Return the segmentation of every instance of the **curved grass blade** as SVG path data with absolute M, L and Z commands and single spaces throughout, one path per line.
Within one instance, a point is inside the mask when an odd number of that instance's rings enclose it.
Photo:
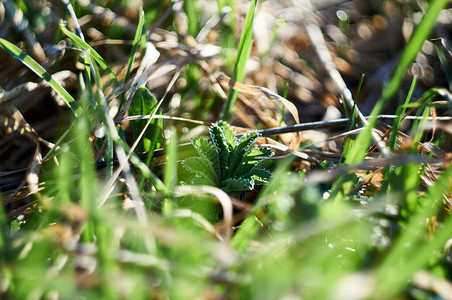
M 376 124 L 377 116 L 386 105 L 390 99 L 394 96 L 398 89 L 409 66 L 416 56 L 422 47 L 423 43 L 427 39 L 435 24 L 438 16 L 441 11 L 449 1 L 447 0 L 436 0 L 430 2 L 427 10 L 420 23 L 409 42 L 405 47 L 404 51 L 391 79 L 385 87 L 381 96 L 371 113 L 368 123 L 363 132 L 358 137 L 354 146 L 351 150 L 345 162 L 348 164 L 355 164 L 361 162 L 365 156 L 369 145 L 371 141 L 372 131 Z
M 61 21 L 60 24 L 60 28 L 64 34 L 70 38 L 73 41 L 79 45 L 83 49 L 88 51 L 89 53 L 93 58 L 107 74 L 110 79 L 114 83 L 115 87 L 119 85 L 117 78 L 110 68 L 108 66 L 104 59 L 89 45 L 79 37 L 67 29 Z
M 420 205 L 410 218 L 409 221 L 394 244 L 386 257 L 376 271 L 376 275 L 378 284 L 375 290 L 379 293 L 376 298 L 381 299 L 391 299 L 407 285 L 415 272 L 423 269 L 441 258 L 442 249 L 450 237 L 450 230 L 452 223 L 452 219 L 449 215 L 444 221 L 443 226 L 439 226 L 433 236 L 427 237 L 424 233 L 426 230 L 426 220 L 431 220 L 431 217 L 437 215 L 439 210 L 443 204 L 446 195 L 450 192 L 451 188 L 450 179 L 452 175 L 452 167 L 449 166 L 435 182 L 428 189 L 426 193 L 420 200 Z M 407 251 L 407 245 L 410 245 L 410 249 L 416 249 L 416 251 Z
M 264 87 L 240 83 L 236 81 L 221 73 L 217 73 L 215 76 L 219 84 L 226 88 L 230 88 L 238 92 L 245 94 L 251 95 L 262 96 L 270 100 L 280 101 L 283 105 L 290 113 L 293 117 L 297 124 L 300 123 L 299 117 L 298 115 L 298 111 L 295 105 L 291 102 L 285 98 Z
M 389 139 L 388 145 L 391 150 L 395 150 L 397 145 L 397 138 L 399 130 L 400 129 L 407 106 L 409 103 L 413 94 L 416 85 L 417 79 L 416 75 L 413 79 L 410 89 L 405 100 L 405 103 L 397 109 L 396 116 L 396 117 L 393 122 L 392 129 Z
M 75 115 L 77 117 L 81 116 L 83 112 L 82 108 L 77 104 L 72 96 L 56 81 L 52 77 L 42 66 L 31 57 L 25 53 L 15 45 L 4 39 L 0 38 L 0 48 L 4 50 L 22 62 L 26 66 L 40 77 L 49 83 L 49 84 L 64 100 Z
M 450 90 L 452 90 L 452 55 L 451 51 L 447 48 L 446 41 L 444 38 L 438 38 L 431 40 L 432 41 L 434 45 L 439 59 L 443 70 L 446 76 Z

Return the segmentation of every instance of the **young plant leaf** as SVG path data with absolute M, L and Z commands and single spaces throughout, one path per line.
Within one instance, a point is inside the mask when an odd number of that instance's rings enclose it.
M 232 145 L 228 141 L 225 136 L 225 132 L 222 128 L 221 122 L 218 122 L 211 127 L 209 131 L 213 144 L 217 147 L 219 155 L 220 167 L 221 172 L 220 174 L 220 178 L 223 179 L 225 178 L 228 172 L 229 160 L 229 154 L 232 150 Z
M 273 152 L 267 148 L 252 149 L 259 135 L 257 132 L 251 132 L 242 136 L 239 140 L 231 128 L 226 122 L 221 121 L 211 126 L 209 131 L 211 136 L 212 142 L 202 138 L 196 138 L 191 141 L 200 157 L 190 157 L 183 161 L 183 167 L 197 176 L 191 183 L 213 185 L 221 188 L 226 191 L 243 191 L 252 190 L 255 185 L 267 184 L 272 172 L 259 168 L 265 158 L 272 156 Z
M 254 144 L 259 136 L 256 132 L 250 132 L 246 134 L 240 139 L 236 148 L 230 155 L 230 168 L 228 173 L 228 177 L 233 177 L 239 175 L 237 172 L 239 168 L 247 154 L 251 151 Z
M 224 188 L 225 189 L 229 191 L 242 191 L 253 190 L 255 184 L 254 180 L 250 178 L 245 178 L 239 177 L 237 178 L 229 178 L 223 181 L 222 184 Z
M 236 172 L 235 171 L 236 176 L 240 176 L 244 175 L 249 172 L 252 168 L 256 166 L 260 166 L 266 158 L 273 156 L 273 152 L 268 148 L 264 147 L 259 147 L 261 148 L 254 149 L 248 154 L 245 156 L 241 164 L 238 168 Z
M 203 157 L 207 159 L 211 162 L 216 174 L 221 174 L 221 169 L 219 157 L 218 152 L 215 146 L 206 139 L 205 138 L 197 137 L 199 138 L 195 138 L 191 141 L 193 145 L 197 151 L 199 155 L 199 156 Z
M 137 90 L 132 99 L 132 102 L 128 111 L 129 115 L 152 115 L 157 107 L 158 102 L 146 87 L 142 87 Z M 162 131 L 163 125 L 163 119 L 153 119 L 147 129 L 143 137 L 138 146 L 139 151 L 148 151 L 148 152 L 152 151 L 160 145 L 161 140 L 160 136 Z M 148 120 L 134 120 L 132 123 L 132 127 L 134 139 L 136 139 L 144 128 Z
M 199 179 L 202 184 L 206 184 L 216 186 L 218 185 L 218 179 L 214 169 L 211 163 L 206 158 L 202 157 L 190 157 L 184 160 L 183 165 L 186 169 L 195 174 Z

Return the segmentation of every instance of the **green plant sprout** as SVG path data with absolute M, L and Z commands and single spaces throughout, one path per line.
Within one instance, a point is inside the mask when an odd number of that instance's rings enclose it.
M 195 138 L 191 141 L 199 156 L 186 158 L 183 162 L 183 167 L 195 175 L 191 183 L 196 184 L 202 184 L 215 186 L 227 191 L 242 191 L 253 190 L 255 185 L 260 185 L 267 184 L 271 176 L 271 172 L 261 167 L 263 162 L 274 154 L 269 148 L 265 147 L 253 148 L 256 141 L 261 135 L 256 132 L 249 132 L 240 137 L 236 135 L 227 122 L 219 121 L 211 126 L 209 130 L 211 141 L 201 137 Z

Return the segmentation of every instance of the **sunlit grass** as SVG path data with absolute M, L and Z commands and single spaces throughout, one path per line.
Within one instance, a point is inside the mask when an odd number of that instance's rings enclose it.
M 238 101 L 238 92 L 231 87 L 224 102 L 221 86 L 198 66 L 198 61 L 220 64 L 226 72 L 234 43 L 238 44 L 231 79 L 242 83 L 246 76 L 246 65 L 253 48 L 253 25 L 261 2 L 251 1 L 241 16 L 234 1 L 164 1 L 160 6 L 152 2 L 151 7 L 170 12 L 159 22 L 163 29 L 152 35 L 146 34 L 159 16 L 141 9 L 131 16 L 129 34 L 118 30 L 125 37 L 118 48 L 96 48 L 61 21 L 58 34 L 74 45 L 74 72 L 78 86 L 66 89 L 20 47 L 1 37 L 0 48 L 17 59 L 49 85 L 64 101 L 68 115 L 61 119 L 61 130 L 65 132 L 44 159 L 39 176 L 39 191 L 30 196 L 4 203 L 0 210 L 0 298 L 11 299 L 83 298 L 92 299 L 289 299 L 376 299 L 444 297 L 444 288 L 421 286 L 415 279 L 421 270 L 449 285 L 451 270 L 449 249 L 445 248 L 452 233 L 449 212 L 452 171 L 446 137 L 448 127 L 444 124 L 442 135 L 429 132 L 430 118 L 450 105 L 450 93 L 440 88 L 429 88 L 418 101 L 412 101 L 417 82 L 416 76 L 397 108 L 392 126 L 379 127 L 384 137 L 392 156 L 383 159 L 376 153 L 370 153 L 371 133 L 383 108 L 398 92 L 406 71 L 429 35 L 446 0 L 430 1 L 425 15 L 404 50 L 394 72 L 374 108 L 368 126 L 361 130 L 356 121 L 356 106 L 347 113 L 343 147 L 336 152 L 326 150 L 325 145 L 307 141 L 300 144 L 298 132 L 286 140 L 248 132 L 245 126 L 270 119 L 271 128 L 284 125 L 284 110 L 264 108 L 258 117 L 253 114 L 264 101 L 276 98 L 270 88 L 261 93 L 255 102 Z M 143 83 L 133 87 L 134 95 L 128 95 L 139 64 L 148 64 L 143 59 L 145 42 L 153 40 L 159 53 L 148 67 L 163 74 L 152 78 L 151 85 L 169 74 L 173 84 L 153 89 Z M 196 37 L 204 27 L 207 11 L 199 3 L 216 5 L 215 13 L 221 16 L 206 41 L 196 41 Z M 17 113 L 1 118 L 11 133 L 27 127 Z M 210 42 L 225 50 L 210 62 L 197 51 Z M 138 118 L 127 122 L 113 119 L 129 99 L 127 114 Z M 77 4 L 75 9 L 79 19 L 89 22 L 92 11 Z M 109 53 L 126 53 L 120 66 L 105 59 Z M 403 134 L 403 119 L 413 113 L 419 116 Z M 280 85 L 285 99 L 289 94 L 290 84 L 283 80 Z M 240 121 L 232 127 L 221 119 L 229 121 L 235 113 Z M 125 3 L 106 4 L 110 9 L 126 8 Z M 366 79 L 362 76 L 355 95 L 357 99 Z M 0 104 L 14 106 L 14 100 L 0 98 Z M 204 124 L 186 116 L 207 116 Z M 323 161 L 314 156 L 320 153 L 334 159 Z M 172 64 L 177 68 L 164 74 L 164 66 Z M 256 167 L 263 163 L 269 171 Z M 276 47 L 278 36 L 271 36 Z M 107 31 L 102 38 L 110 42 Z

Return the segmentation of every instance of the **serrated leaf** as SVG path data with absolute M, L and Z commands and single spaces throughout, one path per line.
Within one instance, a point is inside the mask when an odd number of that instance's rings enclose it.
M 129 109 L 128 111 L 129 115 L 152 115 L 157 107 L 159 103 L 146 87 L 142 87 L 137 90 L 134 95 Z M 160 139 L 159 139 L 163 126 L 163 119 L 153 119 L 147 129 L 138 145 L 139 151 L 153 151 L 157 147 L 159 147 Z M 134 139 L 138 137 L 148 121 L 146 120 L 133 120 L 131 124 L 133 133 Z
M 197 175 L 196 179 L 192 181 L 192 184 L 209 184 L 217 186 L 226 191 L 241 191 L 252 190 L 256 184 L 266 184 L 271 176 L 271 172 L 259 167 L 265 159 L 273 155 L 273 152 L 268 148 L 263 147 L 255 149 L 253 147 L 259 135 L 257 132 L 251 132 L 243 136 L 238 140 L 235 134 L 231 128 L 226 122 L 221 121 L 210 127 L 209 131 L 212 141 L 209 141 L 203 138 L 195 138 L 191 141 L 200 156 L 186 159 L 183 163 L 184 167 L 192 173 Z
M 212 166 L 213 167 L 218 178 L 222 177 L 221 176 L 221 169 L 220 165 L 219 154 L 216 147 L 210 142 L 207 139 L 199 137 L 195 138 L 191 141 L 193 145 L 197 151 L 200 156 L 205 158 L 211 162 Z
M 258 185 L 267 184 L 272 174 L 271 173 L 271 172 L 265 169 L 254 167 L 254 168 L 244 175 L 242 176 L 244 177 L 253 179 L 255 183 L 255 185 Z
M 212 141 L 217 148 L 219 154 L 220 168 L 221 171 L 220 176 L 221 180 L 225 179 L 227 175 L 228 171 L 229 161 L 229 155 L 232 150 L 231 146 L 225 138 L 224 133 L 220 126 L 216 123 L 211 127 L 209 131 Z
M 234 132 L 228 123 L 223 121 L 220 121 L 217 123 L 223 133 L 223 137 L 232 149 L 235 149 L 237 144 L 237 138 Z
M 251 152 L 252 148 L 259 137 L 259 134 L 255 132 L 250 132 L 246 134 L 238 141 L 237 146 L 234 151 L 230 154 L 229 164 L 230 166 L 229 170 L 228 177 L 232 177 L 240 175 L 237 172 L 244 159 L 245 159 L 247 154 Z
M 250 178 L 245 178 L 240 177 L 236 178 L 229 178 L 223 181 L 222 184 L 222 188 L 226 191 L 241 191 L 252 190 L 254 187 L 254 180 Z
M 265 159 L 271 157 L 274 153 L 268 148 L 263 147 L 259 147 L 259 148 L 254 149 L 249 153 L 246 155 L 242 161 L 242 163 L 238 168 L 235 174 L 238 176 L 242 176 L 250 171 L 255 167 L 257 167 L 261 165 Z
M 206 158 L 202 157 L 189 157 L 183 161 L 182 166 L 189 171 L 199 177 L 203 184 L 209 185 L 218 186 L 219 181 L 211 163 Z

